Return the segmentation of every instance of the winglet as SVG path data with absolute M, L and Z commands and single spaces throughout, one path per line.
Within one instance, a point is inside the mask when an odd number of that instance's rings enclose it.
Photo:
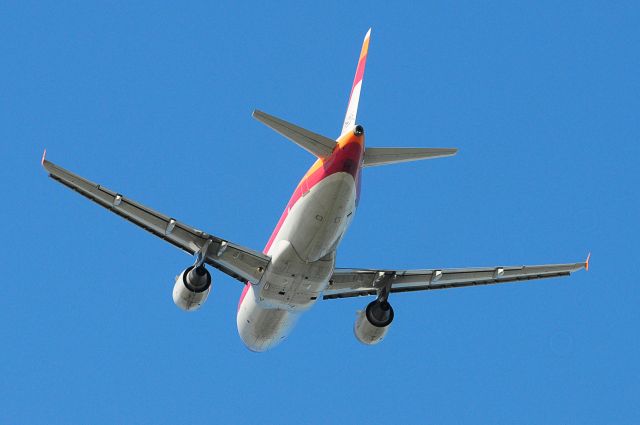
M 46 154 L 47 152 L 45 147 L 41 160 L 41 165 L 45 166 L 44 165 L 44 163 L 46 159 Z
M 590 261 L 591 253 L 589 253 L 586 259 L 585 264 L 585 271 L 588 271 L 589 269 L 589 265 Z

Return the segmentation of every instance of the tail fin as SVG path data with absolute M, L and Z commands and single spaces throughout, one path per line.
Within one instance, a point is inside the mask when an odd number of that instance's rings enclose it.
M 346 114 L 342 130 L 341 135 L 348 131 L 355 124 L 356 120 L 358 106 L 366 62 L 370 37 L 371 29 L 369 29 L 365 36 L 360 55 L 352 88 Z

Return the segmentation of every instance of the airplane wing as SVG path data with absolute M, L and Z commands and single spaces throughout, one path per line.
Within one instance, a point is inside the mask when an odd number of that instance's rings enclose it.
M 50 162 L 43 155 L 42 164 L 50 177 L 118 215 L 166 241 L 191 254 L 199 253 L 205 246 L 205 262 L 227 274 L 243 283 L 247 281 L 258 283 L 270 261 L 270 257 L 216 236 L 211 235 L 149 208 L 100 185 L 87 180 L 64 169 Z
M 481 285 L 515 282 L 566 276 L 583 268 L 588 270 L 589 256 L 585 262 L 569 264 L 554 264 L 531 266 L 524 266 L 446 269 L 396 270 L 336 269 L 329 283 L 328 289 L 324 293 L 323 299 L 344 298 L 377 294 L 377 290 L 391 284 L 391 293 L 452 288 Z

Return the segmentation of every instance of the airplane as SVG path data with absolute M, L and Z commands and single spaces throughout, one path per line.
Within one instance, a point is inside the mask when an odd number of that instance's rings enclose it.
M 354 328 L 355 337 L 363 344 L 372 345 L 384 340 L 394 318 L 394 311 L 389 301 L 390 295 L 397 293 L 524 281 L 565 276 L 582 269 L 588 270 L 590 253 L 585 262 L 526 266 L 501 266 L 474 268 L 401 270 L 335 268 L 337 249 L 354 217 L 360 194 L 362 169 L 411 161 L 447 157 L 457 154 L 457 148 L 439 148 L 365 147 L 364 128 L 356 120 L 371 32 L 369 28 L 363 42 L 340 136 L 336 139 L 329 138 L 255 109 L 252 117 L 309 152 L 317 158 L 297 186 L 264 249 L 260 252 L 198 229 L 134 201 L 117 192 L 83 178 L 48 161 L 44 152 L 41 162 L 50 177 L 114 213 L 194 256 L 194 262 L 175 278 L 172 301 L 184 311 L 196 311 L 203 305 L 211 292 L 212 280 L 206 264 L 238 280 L 244 285 L 237 308 L 237 327 L 240 338 L 250 351 L 261 352 L 273 348 L 286 338 L 301 315 L 308 310 L 321 298 L 325 300 L 363 296 L 376 296 L 364 309 L 357 312 Z

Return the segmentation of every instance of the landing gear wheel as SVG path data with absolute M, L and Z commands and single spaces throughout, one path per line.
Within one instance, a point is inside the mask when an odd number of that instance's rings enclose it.
M 366 317 L 370 324 L 376 327 L 385 327 L 391 324 L 393 320 L 394 316 L 394 312 L 392 306 L 386 301 L 382 301 L 376 300 L 367 305 L 365 312 Z

